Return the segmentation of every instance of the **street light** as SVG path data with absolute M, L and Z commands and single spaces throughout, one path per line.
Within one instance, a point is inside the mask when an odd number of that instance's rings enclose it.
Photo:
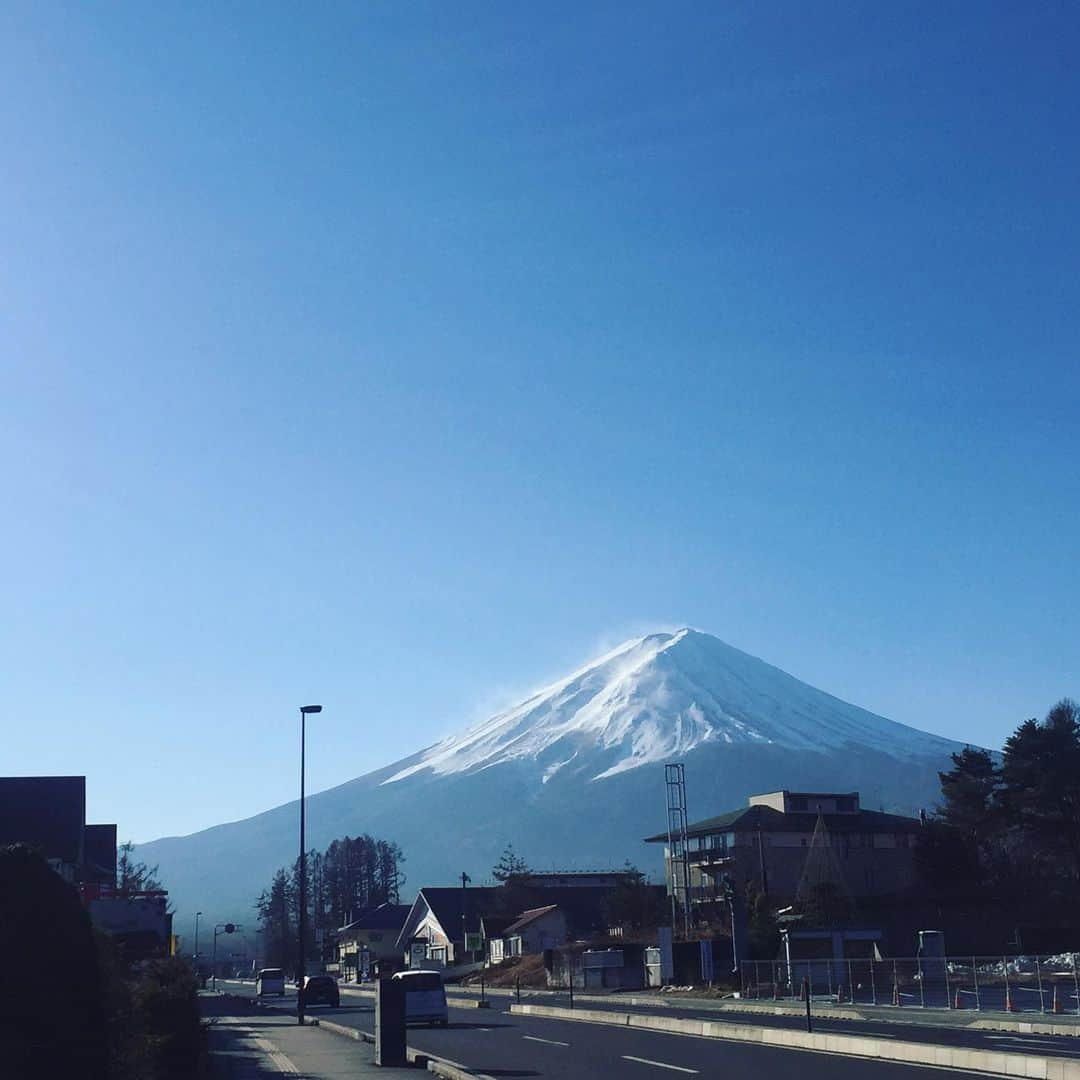
M 196 974 L 198 977 L 199 947 L 199 919 L 203 913 L 199 911 L 195 913 L 195 934 L 194 963 Z
M 304 1025 L 304 976 L 306 968 L 305 955 L 306 889 L 305 820 L 305 751 L 306 715 L 322 713 L 322 705 L 307 705 L 300 707 L 301 723 L 300 790 L 299 883 L 297 1010 L 298 1024 Z

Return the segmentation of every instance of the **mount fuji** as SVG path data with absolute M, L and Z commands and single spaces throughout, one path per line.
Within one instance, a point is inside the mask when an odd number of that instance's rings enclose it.
M 508 840 L 536 869 L 621 866 L 627 859 L 648 870 L 658 869 L 660 853 L 640 839 L 666 827 L 661 762 L 685 761 L 690 819 L 696 820 L 744 805 L 749 794 L 783 788 L 860 791 L 863 804 L 911 814 L 938 801 L 938 774 L 960 744 L 889 720 L 839 700 L 707 634 L 685 629 L 633 639 L 507 710 L 392 765 L 307 798 L 308 846 L 322 849 L 334 838 L 366 832 L 398 842 L 406 853 L 407 892 L 426 884 L 449 884 L 464 870 L 480 882 Z M 293 860 L 298 807 L 295 801 L 241 821 L 138 846 L 138 856 L 157 865 L 179 914 L 199 908 L 218 917 L 245 918 L 276 868 Z

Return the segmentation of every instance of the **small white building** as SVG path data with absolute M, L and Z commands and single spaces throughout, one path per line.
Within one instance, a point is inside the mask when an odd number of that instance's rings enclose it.
M 559 906 L 554 904 L 525 911 L 503 931 L 500 954 L 496 959 L 496 942 L 492 941 L 489 952 L 493 962 L 515 956 L 540 954 L 545 950 L 563 945 L 567 939 L 567 923 L 565 915 Z

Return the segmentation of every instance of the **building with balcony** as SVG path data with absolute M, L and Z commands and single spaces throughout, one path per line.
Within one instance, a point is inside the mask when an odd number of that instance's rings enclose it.
M 921 826 L 919 819 L 861 808 L 858 792 L 837 793 L 781 791 L 750 796 L 748 806 L 688 825 L 685 857 L 678 838 L 671 844 L 667 832 L 646 838 L 646 842 L 664 844 L 668 891 L 696 906 L 723 901 L 731 891 L 743 893 L 748 885 L 768 895 L 776 903 L 792 901 L 798 893 L 813 845 L 827 844 L 831 867 L 838 867 L 847 892 L 855 899 L 902 893 L 915 883 L 916 871 L 914 853 Z

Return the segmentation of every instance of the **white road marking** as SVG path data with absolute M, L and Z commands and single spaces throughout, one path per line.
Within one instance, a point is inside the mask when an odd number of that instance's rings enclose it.
M 566 1042 L 525 1035 L 522 1037 L 527 1040 L 553 1045 L 568 1047 L 570 1044 Z
M 628 1055 L 622 1055 L 622 1059 L 688 1074 L 698 1074 L 699 1070 L 674 1065 L 640 1057 Z

